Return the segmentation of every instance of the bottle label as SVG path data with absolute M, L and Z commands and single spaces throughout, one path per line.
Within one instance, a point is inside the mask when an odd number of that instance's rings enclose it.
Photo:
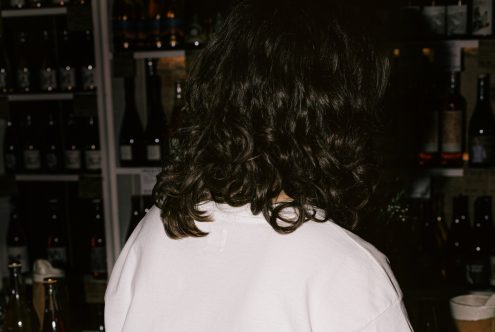
M 91 269 L 92 273 L 97 274 L 106 273 L 106 256 L 105 247 L 93 247 L 95 248 L 91 248 L 90 257 L 91 255 Z
M 22 265 L 22 272 L 26 272 L 29 271 L 30 267 L 28 256 L 28 251 L 27 246 L 8 246 L 7 249 L 8 262 L 16 261 L 20 262 Z
M 45 154 L 46 165 L 47 169 L 52 170 L 57 169 L 59 165 L 59 162 L 57 154 L 54 152 L 47 152 L 46 156 Z
M 437 153 L 439 146 L 439 135 L 438 131 L 439 127 L 439 113 L 435 111 L 436 112 L 429 112 L 427 118 L 428 116 L 427 123 L 428 127 L 426 128 L 425 133 L 423 140 L 423 145 L 422 152 L 427 153 Z
M 491 276 L 490 281 L 490 285 L 495 287 L 495 255 L 491 255 L 490 258 Z
M 469 150 L 470 156 L 470 163 L 472 164 L 487 165 L 492 165 L 495 161 L 494 149 L 495 147 L 495 136 L 475 136 L 470 138 L 470 146 Z
M 447 35 L 463 35 L 467 34 L 467 25 L 468 9 L 466 4 L 462 5 L 449 5 L 447 8 Z
M 17 158 L 15 154 L 13 153 L 6 153 L 4 156 L 5 168 L 10 171 L 14 171 L 16 170 L 18 166 L 17 162 Z
M 51 68 L 45 68 L 40 71 L 40 89 L 43 91 L 47 91 L 49 92 L 55 90 L 57 87 L 56 71 Z
M 10 0 L 10 6 L 13 7 L 24 7 L 26 5 L 26 1 L 24 0 Z
M 24 167 L 28 170 L 36 170 L 41 168 L 41 164 L 40 159 L 41 161 L 40 155 L 40 151 L 38 150 L 24 150 L 23 155 Z
M 473 35 L 488 35 L 492 33 L 493 25 L 493 2 L 490 0 L 473 0 L 471 13 L 472 13 L 471 21 L 472 23 L 472 28 L 471 30 Z
M 161 159 L 161 153 L 160 146 L 158 145 L 147 145 L 146 150 L 147 160 L 152 161 L 160 161 Z
M 73 170 L 79 170 L 81 167 L 81 151 L 79 150 L 66 150 L 64 154 L 65 167 L 68 169 Z
M 0 90 L 4 90 L 7 89 L 7 73 L 5 69 L 4 68 L 0 68 Z
M 453 111 L 442 111 L 442 118 L 443 122 L 441 134 L 442 143 L 441 150 L 442 152 L 451 153 L 455 153 L 462 152 L 462 139 L 463 141 L 462 132 L 463 134 L 462 125 L 462 112 L 457 110 Z
M 446 11 L 445 6 L 425 6 L 423 9 L 423 14 L 424 20 L 427 25 L 430 32 L 434 34 L 445 34 L 445 13 Z
M 85 165 L 86 169 L 91 170 L 100 170 L 101 168 L 101 151 L 99 150 L 86 150 L 84 153 L 85 161 Z
M 74 68 L 70 66 L 66 66 L 59 69 L 60 81 L 60 86 L 61 90 L 69 91 L 74 89 L 76 84 L 75 79 L 75 72 Z
M 63 267 L 66 265 L 67 259 L 67 251 L 66 247 L 53 247 L 47 249 L 47 260 L 55 267 Z
M 132 151 L 132 147 L 129 145 L 121 145 L 120 148 L 120 159 L 124 161 L 132 161 L 133 159 Z
M 23 68 L 17 70 L 17 83 L 18 87 L 22 90 L 29 90 L 31 86 L 31 73 L 29 69 L 30 68 Z
M 489 279 L 489 267 L 486 260 L 480 259 L 479 258 L 474 260 L 469 264 L 467 264 L 467 280 L 470 285 L 481 286 L 487 286 Z
M 94 66 L 90 65 L 81 68 L 81 79 L 82 89 L 85 90 L 93 90 L 96 88 L 95 83 L 94 76 L 95 78 L 95 71 Z

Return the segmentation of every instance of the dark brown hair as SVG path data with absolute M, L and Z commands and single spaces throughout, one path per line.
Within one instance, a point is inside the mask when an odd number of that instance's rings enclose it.
M 388 61 L 376 48 L 363 28 L 351 19 L 349 9 L 335 4 L 321 4 L 314 1 L 276 0 L 245 0 L 235 6 L 217 37 L 202 52 L 185 86 L 184 127 L 179 131 L 180 154 L 164 166 L 154 190 L 155 203 L 160 209 L 166 232 L 171 238 L 196 237 L 207 235 L 197 228 L 195 222 L 211 221 L 208 215 L 197 206 L 200 202 L 210 200 L 235 206 L 250 205 L 253 214 L 262 213 L 270 225 L 279 233 L 291 233 L 309 219 L 321 222 L 329 220 L 348 228 L 356 227 L 359 211 L 367 204 L 374 187 L 376 178 L 370 143 L 370 125 L 377 102 L 383 94 L 388 78 Z M 288 208 L 296 208 L 297 219 L 281 224 L 281 211 Z M 274 204 L 273 200 L 283 190 L 293 201 Z M 319 207 L 324 213 L 316 217 L 313 207 Z

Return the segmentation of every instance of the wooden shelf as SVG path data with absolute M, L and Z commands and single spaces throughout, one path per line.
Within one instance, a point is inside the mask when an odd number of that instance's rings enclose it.
M 0 11 L 3 18 L 27 17 L 40 16 L 63 15 L 67 14 L 67 7 L 55 7 L 53 8 L 38 8 L 16 9 L 8 9 Z

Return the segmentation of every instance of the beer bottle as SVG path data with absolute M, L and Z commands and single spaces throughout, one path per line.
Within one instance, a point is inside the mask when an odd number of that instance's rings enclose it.
M 31 306 L 29 301 L 27 301 L 23 288 L 21 271 L 23 266 L 18 262 L 13 262 L 8 265 L 9 273 L 9 297 L 3 325 L 3 330 L 7 332 L 15 331 L 18 332 L 34 332 L 39 331 L 39 326 L 38 321 Z
M 27 114 L 25 117 L 23 132 L 22 157 L 24 169 L 29 172 L 35 172 L 41 170 L 41 155 L 40 136 L 38 132 L 39 127 L 35 125 L 31 114 Z
M 80 137 L 80 133 L 78 123 L 73 113 L 69 114 L 65 128 L 64 165 L 65 169 L 70 172 L 79 172 L 82 168 L 82 153 Z
M 104 220 L 102 204 L 100 199 L 93 200 L 94 214 L 92 229 L 92 233 L 90 238 L 91 274 L 95 279 L 107 279 L 106 251 L 104 228 Z
M 12 78 L 12 73 L 9 58 L 7 54 L 7 49 L 5 45 L 5 40 L 0 33 L 0 93 L 9 93 L 13 91 Z
M 76 86 L 76 70 L 74 66 L 74 58 L 72 41 L 70 33 L 66 30 L 63 30 L 61 36 L 59 52 L 59 80 L 60 90 L 69 92 L 75 90 Z
M 133 78 L 125 78 L 125 109 L 119 135 L 119 147 L 120 165 L 125 167 L 142 165 L 143 157 L 143 130 L 137 110 L 135 98 L 135 90 Z
M 18 203 L 16 199 L 11 199 L 11 208 L 9 224 L 8 224 L 6 241 L 8 262 L 10 263 L 17 262 L 21 264 L 22 268 L 22 272 L 28 272 L 30 266 L 29 262 L 27 242 L 27 238 L 22 224 L 22 219 L 19 214 Z
M 47 127 L 45 133 L 45 141 L 43 151 L 43 168 L 48 172 L 57 172 L 61 171 L 63 163 L 62 160 L 62 150 L 63 150 L 59 127 L 58 122 L 53 113 L 54 112 L 48 112 L 48 122 Z
M 30 51 L 27 41 L 28 36 L 25 32 L 21 32 L 18 34 L 16 52 L 17 57 L 16 74 L 16 87 L 17 91 L 25 93 L 32 92 L 33 88 L 33 78 L 32 69 L 29 57 Z
M 67 246 L 65 237 L 62 230 L 62 225 L 63 221 L 58 199 L 53 198 L 48 200 L 48 214 L 47 227 L 48 231 L 46 241 L 46 248 L 47 260 L 51 263 L 53 267 L 65 269 L 67 264 Z
M 461 286 L 466 286 L 467 282 L 466 277 L 467 262 L 469 251 L 469 235 L 471 228 L 469 221 L 468 204 L 468 196 L 460 195 L 453 199 L 453 218 L 448 236 L 448 257 L 447 276 L 451 283 Z
M 154 60 L 148 59 L 146 61 L 146 77 L 147 99 L 147 105 L 148 111 L 147 124 L 145 132 L 145 161 L 147 166 L 161 166 L 163 161 L 167 154 L 168 145 L 167 126 L 165 115 L 161 102 L 161 81 L 160 77 L 156 71 L 156 64 Z
M 88 117 L 83 146 L 84 162 L 85 171 L 90 172 L 101 172 L 101 151 L 99 138 L 98 123 L 96 115 L 92 115 Z
M 41 54 L 41 59 L 39 71 L 39 89 L 43 92 L 54 92 L 57 88 L 57 78 L 55 61 L 55 57 L 53 53 L 53 46 L 51 41 L 50 36 L 48 31 L 44 30 L 42 33 Z
M 18 171 L 21 166 L 20 151 L 20 147 L 16 127 L 11 114 L 7 120 L 7 127 L 6 127 L 3 145 L 3 152 L 5 171 L 8 173 L 14 173 Z
M 63 318 L 62 309 L 59 300 L 59 296 L 58 283 L 57 279 L 53 278 L 46 278 L 43 283 L 44 284 L 45 298 L 45 304 L 44 309 L 43 322 L 41 332 L 66 332 L 65 323 Z

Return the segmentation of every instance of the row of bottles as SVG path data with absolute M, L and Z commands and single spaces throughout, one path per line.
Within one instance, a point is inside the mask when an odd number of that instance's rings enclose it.
M 48 111 L 46 118 L 39 116 L 35 117 L 33 112 L 26 113 L 18 125 L 11 116 L 7 121 L 7 126 L 4 139 L 4 165 L 7 173 L 60 173 L 64 172 L 73 173 L 97 173 L 101 171 L 101 155 L 97 116 L 93 115 L 77 118 L 71 113 L 66 117 L 64 126 L 60 125 L 57 113 Z
M 124 167 L 141 166 L 162 166 L 164 161 L 176 154 L 177 144 L 176 132 L 180 126 L 180 113 L 183 106 L 182 91 L 182 84 L 179 80 L 175 85 L 175 102 L 170 123 L 168 123 L 161 102 L 161 79 L 156 69 L 156 62 L 150 59 L 146 60 L 146 90 L 147 112 L 147 124 L 145 129 L 143 130 L 137 108 L 135 98 L 134 78 L 125 78 L 125 93 L 126 99 L 124 115 L 119 134 L 119 155 L 120 165 Z
M 471 36 L 485 36 L 494 34 L 493 25 L 493 18 L 494 6 L 492 0 L 407 0 L 403 6 L 399 16 L 400 22 L 407 37 L 450 36 L 462 37 Z
M 0 93 L 10 93 L 15 92 L 22 93 L 41 92 L 45 93 L 54 92 L 92 91 L 96 89 L 95 72 L 95 62 L 93 48 L 93 37 L 91 31 L 77 32 L 70 33 L 66 30 L 62 30 L 55 41 L 51 32 L 47 30 L 39 32 L 33 32 L 29 34 L 25 32 L 17 32 L 15 46 L 9 54 L 6 47 L 7 43 L 6 38 L 0 38 Z
M 115 0 L 113 8 L 113 31 L 115 48 L 119 50 L 160 49 L 167 49 L 204 46 L 220 28 L 223 23 L 223 16 L 218 12 L 214 18 L 209 17 L 204 19 L 200 17 L 198 12 L 194 11 L 186 18 L 184 9 L 185 5 L 183 0 Z
M 44 257 L 53 267 L 66 270 L 68 263 L 68 243 L 66 229 L 66 221 L 62 212 L 62 205 L 58 198 L 49 198 L 47 204 L 47 214 L 45 219 L 46 227 L 46 234 L 44 234 L 45 253 Z M 95 279 L 100 279 L 105 280 L 107 276 L 103 213 L 102 201 L 99 199 L 92 199 L 92 220 L 87 224 L 90 230 L 88 238 L 86 242 L 90 255 L 89 269 L 88 273 Z M 12 199 L 10 218 L 6 238 L 8 261 L 12 262 L 16 261 L 21 263 L 23 267 L 22 273 L 28 274 L 30 267 L 29 246 L 30 240 L 27 235 L 26 224 L 18 207 L 18 203 Z
M 62 7 L 76 5 L 90 5 L 90 0 L 3 0 L 1 7 L 3 9 L 16 9 L 33 8 L 56 7 Z
M 460 72 L 451 72 L 449 76 L 447 93 L 439 99 L 434 91 L 425 102 L 423 110 L 426 114 L 425 129 L 423 133 L 422 143 L 418 156 L 419 164 L 423 166 L 433 166 L 462 167 L 466 159 L 469 167 L 490 167 L 495 166 L 495 120 L 491 106 L 490 91 L 490 78 L 488 74 L 480 74 L 478 78 L 477 93 L 477 101 L 470 119 L 466 120 L 466 102 L 460 91 Z M 467 147 L 465 140 L 467 129 Z

